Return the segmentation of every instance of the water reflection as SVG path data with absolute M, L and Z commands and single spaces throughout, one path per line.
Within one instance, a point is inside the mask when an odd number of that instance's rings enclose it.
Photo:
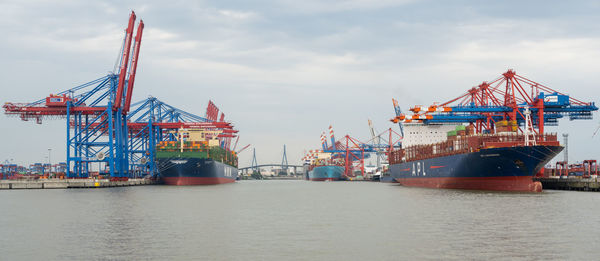
M 0 191 L 0 251 L 4 260 L 24 259 L 67 260 L 109 259 L 128 260 L 142 259 L 159 260 L 205 259 L 210 260 L 366 260 L 432 259 L 437 260 L 492 259 L 598 259 L 597 251 L 583 247 L 598 239 L 592 231 L 600 231 L 600 222 L 595 221 L 600 212 L 597 202 L 600 193 L 549 191 L 542 193 L 508 193 L 410 188 L 389 184 L 361 182 L 253 181 L 242 181 L 235 184 L 189 187 L 154 186 L 83 190 L 50 190 Z

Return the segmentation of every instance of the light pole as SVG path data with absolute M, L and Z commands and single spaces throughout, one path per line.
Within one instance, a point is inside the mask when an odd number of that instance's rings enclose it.
M 48 148 L 48 158 L 49 170 L 50 174 L 52 172 L 51 157 L 51 148 Z

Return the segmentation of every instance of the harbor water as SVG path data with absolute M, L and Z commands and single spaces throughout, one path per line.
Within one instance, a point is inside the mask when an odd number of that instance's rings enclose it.
M 599 260 L 600 254 L 596 246 L 600 229 L 600 193 L 545 190 L 541 193 L 509 193 L 411 188 L 385 183 L 359 182 L 315 182 L 286 180 L 282 181 L 247 181 L 215 186 L 148 186 L 93 189 L 19 190 L 0 190 L 0 260 L 380 260 Z

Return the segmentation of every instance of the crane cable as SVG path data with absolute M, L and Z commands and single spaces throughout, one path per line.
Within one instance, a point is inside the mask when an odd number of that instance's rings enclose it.
M 600 124 L 598 127 L 594 132 L 592 136 L 592 138 L 597 134 L 600 129 Z

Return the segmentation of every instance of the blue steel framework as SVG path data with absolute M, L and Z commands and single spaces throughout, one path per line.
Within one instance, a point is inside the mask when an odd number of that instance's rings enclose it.
M 96 162 L 105 162 L 109 167 L 110 177 L 117 178 L 127 177 L 127 129 L 121 107 L 116 110 L 112 110 L 115 92 L 117 88 L 117 75 L 113 75 L 106 76 L 106 81 L 104 81 L 90 92 L 90 94 L 95 94 L 106 86 L 107 90 L 102 94 L 100 98 L 88 105 L 88 107 L 96 106 L 103 99 L 108 98 L 108 103 L 104 106 L 98 108 L 105 108 L 100 114 L 92 115 L 85 115 L 81 112 L 71 112 L 71 107 L 81 104 L 88 99 L 80 99 L 74 103 L 69 101 L 67 105 L 67 177 L 72 178 L 83 178 L 89 176 L 89 163 Z M 106 135 L 108 140 L 102 138 Z
M 158 174 L 157 165 L 155 161 L 155 148 L 160 141 L 173 141 L 177 140 L 176 134 L 178 129 L 185 128 L 201 128 L 213 130 L 219 130 L 222 132 L 218 137 L 221 141 L 220 143 L 223 148 L 229 150 L 227 141 L 233 137 L 236 137 L 237 130 L 233 130 L 233 126 L 230 123 L 221 121 L 217 122 L 205 118 L 179 109 L 173 106 L 169 105 L 154 97 L 150 97 L 146 99 L 132 104 L 134 108 L 127 116 L 123 122 L 126 122 L 127 138 L 126 158 L 128 165 L 128 177 L 140 177 L 148 175 L 155 176 Z M 86 127 L 94 129 L 101 125 L 100 123 L 90 122 Z M 107 132 L 101 135 L 108 136 Z
M 34 119 L 40 124 L 43 117 L 66 117 L 67 137 L 66 174 L 67 178 L 82 178 L 89 177 L 90 171 L 90 163 L 99 162 L 107 164 L 111 178 L 115 180 L 126 180 L 128 176 L 127 115 L 131 98 L 144 25 L 142 20 L 139 24 L 133 48 L 131 46 L 136 15 L 133 11 L 130 16 L 124 39 L 119 62 L 119 74 L 111 73 L 103 77 L 32 103 L 24 104 L 8 103 L 3 106 L 8 115 L 18 115 L 24 120 Z
M 149 174 L 154 175 L 158 172 L 154 160 L 155 152 L 154 148 L 163 138 L 163 134 L 158 126 L 154 126 L 153 123 L 162 119 L 165 114 L 160 108 L 160 101 L 153 97 L 131 105 L 134 106 L 140 105 L 128 115 L 128 121 L 148 123 L 139 130 L 133 129 L 129 130 L 129 146 L 128 144 L 130 170 L 133 176 Z
M 67 129 L 72 131 L 67 131 L 67 177 L 89 177 L 89 163 L 96 162 L 105 162 L 109 167 L 109 173 L 112 179 L 125 180 L 129 177 L 127 114 L 131 98 L 142 33 L 144 25 L 140 22 L 133 49 L 134 53 L 130 61 L 131 42 L 133 34 L 133 28 L 136 17 L 132 11 L 126 32 L 119 64 L 120 70 L 119 74 L 110 74 L 97 86 L 91 91 L 80 96 L 80 98 L 67 103 Z M 86 106 L 85 101 L 94 96 L 98 97 L 86 107 L 95 107 L 101 102 L 107 102 L 98 108 L 105 108 L 98 114 L 89 115 L 79 111 L 70 111 L 72 106 Z M 104 135 L 108 136 L 108 140 L 103 139 Z M 101 92 L 106 87 L 108 88 Z
M 182 110 L 168 104 L 154 97 L 150 97 L 146 99 L 132 104 L 137 107 L 128 115 L 127 120 L 130 127 L 129 132 L 129 144 L 128 144 L 130 171 L 135 175 L 158 175 L 155 160 L 155 147 L 161 141 L 173 141 L 177 139 L 171 131 L 177 129 L 182 126 L 200 126 L 219 127 L 218 124 L 205 118 Z

